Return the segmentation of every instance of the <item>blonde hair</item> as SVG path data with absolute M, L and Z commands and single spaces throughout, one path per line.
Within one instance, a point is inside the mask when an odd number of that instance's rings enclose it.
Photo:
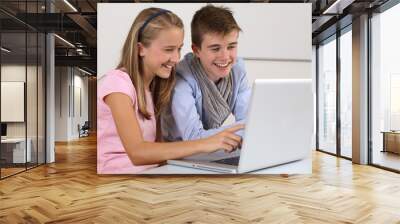
M 128 73 L 135 88 L 136 89 L 137 101 L 139 113 L 147 119 L 150 119 L 152 115 L 147 109 L 147 104 L 145 94 L 145 89 L 143 75 L 143 61 L 139 55 L 138 45 L 139 41 L 143 46 L 148 47 L 151 43 L 158 35 L 161 30 L 172 28 L 179 28 L 183 30 L 183 24 L 180 18 L 171 12 L 163 13 L 149 20 L 151 16 L 163 10 L 159 8 L 149 8 L 141 11 L 134 21 L 131 27 L 128 35 L 123 46 L 121 59 L 116 69 L 124 69 L 124 71 Z M 154 104 L 155 118 L 159 120 L 160 115 L 169 103 L 175 82 L 175 70 L 174 67 L 168 79 L 163 79 L 157 76 L 153 80 L 150 87 Z M 148 23 L 144 25 L 145 21 Z

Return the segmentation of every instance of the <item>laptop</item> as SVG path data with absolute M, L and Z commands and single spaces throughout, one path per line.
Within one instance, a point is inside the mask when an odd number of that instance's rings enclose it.
M 259 79 L 254 81 L 247 117 L 246 126 L 244 131 L 242 148 L 232 153 L 225 153 L 221 150 L 211 154 L 205 154 L 188 157 L 178 160 L 167 160 L 168 164 L 200 169 L 223 173 L 245 173 L 292 162 L 300 160 L 309 157 L 311 152 L 314 126 L 314 98 L 311 79 Z

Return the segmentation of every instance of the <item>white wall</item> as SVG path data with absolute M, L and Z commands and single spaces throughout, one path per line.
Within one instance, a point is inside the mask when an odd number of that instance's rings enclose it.
M 287 79 L 302 78 L 311 78 L 312 69 L 311 64 L 311 60 L 306 62 L 302 61 L 273 61 L 251 60 L 245 60 L 245 64 L 249 81 L 251 82 L 258 78 L 283 78 Z
M 83 73 L 76 69 L 69 67 L 56 67 L 55 86 L 56 86 L 55 97 L 55 141 L 67 141 L 79 138 L 78 137 L 78 124 L 83 125 L 88 119 L 88 78 L 83 76 Z M 80 104 L 82 112 L 80 114 Z
M 39 163 L 43 163 L 44 159 L 45 141 L 44 136 L 45 132 L 44 127 L 45 123 L 44 116 L 44 84 L 43 80 L 44 76 L 41 66 L 36 66 L 21 64 L 3 64 L 1 67 L 1 75 L 2 81 L 19 82 L 24 82 L 26 85 L 26 108 L 23 95 L 20 99 L 22 105 L 17 109 L 9 106 L 5 108 L 2 101 L 2 112 L 15 113 L 19 112 L 14 110 L 19 110 L 23 117 L 26 111 L 26 122 L 24 117 L 21 122 L 7 122 L 7 137 L 14 138 L 12 137 L 22 138 L 26 135 L 30 143 L 32 161 L 36 161 L 37 157 Z M 20 88 L 19 93 L 24 95 L 24 89 Z M 2 98 L 7 98 L 10 96 L 2 95 Z M 3 94 L 4 89 L 2 89 L 2 94 Z
M 68 90 L 70 82 L 70 79 L 68 67 L 56 67 L 55 70 L 55 141 L 68 141 L 68 132 L 69 104 L 68 100 L 69 100 Z
M 16 64 L 6 64 L 1 66 L 1 81 L 20 82 L 26 82 L 25 78 L 27 71 L 29 75 L 30 74 L 36 74 L 36 66 L 28 66 Z M 7 137 L 25 137 L 25 130 L 26 122 L 7 122 Z M 31 98 L 36 98 L 36 88 L 32 94 L 29 90 L 27 94 L 28 97 L 27 102 L 29 103 L 34 100 Z M 32 117 L 33 114 L 27 113 L 29 123 L 30 122 L 37 119 L 36 116 Z M 2 108 L 2 110 L 9 110 L 9 108 Z M 28 125 L 28 129 L 32 128 L 32 125 Z M 32 131 L 28 130 L 28 135 Z M 36 104 L 32 105 L 36 108 Z M 33 84 L 36 85 L 36 80 Z M 24 110 L 24 107 L 21 108 Z
M 260 78 L 311 78 L 311 4 L 278 4 L 256 3 L 230 3 L 214 5 L 225 5 L 233 11 L 235 18 L 243 31 L 239 36 L 238 55 L 245 58 L 249 79 Z M 127 4 L 99 3 L 98 8 L 98 73 L 99 78 L 111 69 L 115 68 L 120 58 L 121 49 L 133 20 L 142 9 L 154 6 L 171 10 L 183 20 L 185 27 L 185 37 L 182 55 L 189 52 L 191 44 L 190 31 L 190 24 L 192 16 L 196 10 L 200 9 L 206 3 L 195 3 L 185 4 L 169 3 L 161 4 L 153 3 Z
M 32 66 L 25 67 L 25 65 L 11 64 L 7 65 L 2 65 L 1 68 L 1 77 L 2 81 L 17 81 L 26 82 L 25 78 L 26 70 L 24 69 L 28 69 L 28 71 L 32 70 Z M 12 123 L 7 123 L 7 136 L 10 137 L 25 137 L 25 126 L 26 128 L 25 122 L 10 122 Z M 2 108 L 2 110 L 6 110 L 6 108 Z
M 1 109 L 2 107 L 1 114 L 1 122 L 25 122 L 24 114 L 25 82 L 11 82 L 1 81 Z
M 74 106 L 72 116 L 73 114 L 72 124 L 72 128 L 71 132 L 73 137 L 77 138 L 79 134 L 77 129 L 78 123 L 81 127 L 83 125 L 85 121 L 88 121 L 88 78 L 80 75 L 84 74 L 75 69 L 74 74 L 74 90 L 73 94 L 74 102 L 73 101 Z

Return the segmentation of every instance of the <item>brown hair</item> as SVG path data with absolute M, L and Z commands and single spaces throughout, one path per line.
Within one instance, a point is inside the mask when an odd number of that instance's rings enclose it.
M 183 30 L 183 24 L 180 18 L 172 12 L 163 13 L 149 20 L 149 18 L 162 10 L 158 8 L 148 8 L 140 12 L 133 23 L 123 46 L 121 59 L 117 67 L 118 69 L 122 69 L 128 73 L 136 90 L 138 107 L 139 113 L 147 119 L 151 119 L 151 113 L 147 109 L 147 104 L 145 96 L 145 89 L 143 75 L 143 61 L 139 55 L 138 42 L 142 43 L 146 48 L 150 45 L 151 41 L 155 39 L 161 30 L 177 27 Z M 150 87 L 152 94 L 156 119 L 158 120 L 160 115 L 169 103 L 175 82 L 175 69 L 174 67 L 168 79 L 163 79 L 157 76 L 152 81 Z M 143 25 L 142 29 L 139 38 L 139 31 Z M 147 21 L 146 25 L 143 24 Z
M 212 33 L 221 34 L 225 36 L 234 30 L 241 31 L 241 29 L 236 22 L 234 18 L 231 10 L 227 8 L 222 6 L 218 7 L 211 4 L 208 4 L 197 11 L 193 17 L 191 24 L 191 32 L 192 44 L 197 45 L 195 46 L 200 47 L 203 40 L 203 35 L 207 33 Z

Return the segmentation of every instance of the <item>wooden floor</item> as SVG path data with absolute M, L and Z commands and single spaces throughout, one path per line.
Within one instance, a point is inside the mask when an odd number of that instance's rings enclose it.
M 336 158 L 332 156 L 317 152 L 313 156 L 313 174 L 286 176 L 269 175 L 179 176 L 140 176 L 136 175 L 100 176 L 96 175 L 96 139 L 92 137 L 67 144 L 56 144 L 56 163 L 39 167 L 0 181 L 0 223 L 174 223 L 372 223 L 400 223 L 400 175 L 369 166 L 352 165 L 350 161 Z
M 2 178 L 18 173 L 26 170 L 25 166 L 24 168 L 17 167 L 19 168 L 1 168 L 1 178 Z
M 398 154 L 390 152 L 382 152 L 378 150 L 377 150 L 373 152 L 373 157 L 372 159 L 374 164 L 380 165 L 382 166 L 392 168 L 390 169 L 400 170 L 400 154 Z
M 29 162 L 26 166 L 28 167 L 25 167 L 25 164 L 18 164 L 17 167 L 5 167 L 7 168 L 2 167 L 0 171 L 1 173 L 1 178 L 5 178 L 9 176 L 14 175 L 21 172 L 26 171 L 28 169 L 32 169 L 38 166 L 36 163 L 33 163 L 29 164 Z

